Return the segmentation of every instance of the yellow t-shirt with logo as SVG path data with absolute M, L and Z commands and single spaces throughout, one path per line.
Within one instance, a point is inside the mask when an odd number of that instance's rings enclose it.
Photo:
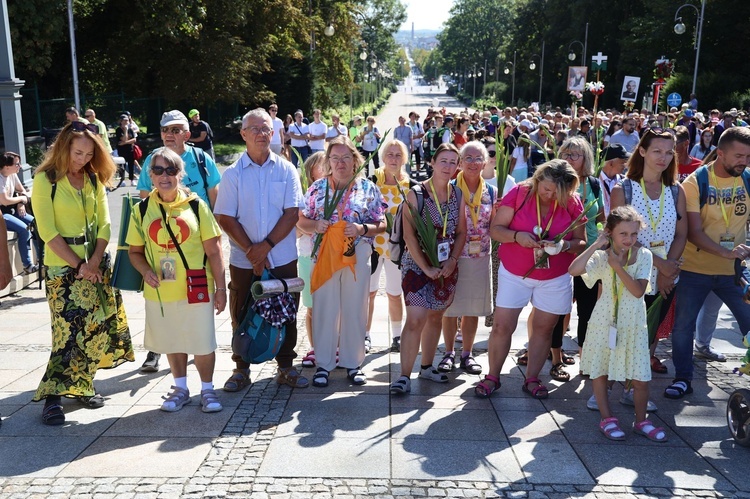
M 399 206 L 403 200 L 399 188 L 406 194 L 409 189 L 409 180 L 408 176 L 404 176 L 402 180 L 399 181 L 399 185 L 385 185 L 385 172 L 383 168 L 379 168 L 374 171 L 374 175 L 378 181 L 376 183 L 382 195 L 387 206 L 386 213 L 395 216 Z M 375 236 L 374 241 L 374 249 L 380 256 L 390 260 L 390 253 L 388 241 L 390 236 L 386 231 Z
M 696 173 L 692 173 L 682 184 L 685 190 L 688 213 L 700 213 L 704 232 L 710 239 L 718 244 L 722 235 L 728 232 L 719 202 L 723 204 L 725 212 L 729 221 L 729 233 L 734 234 L 734 245 L 744 244 L 746 240 L 746 226 L 750 205 L 750 200 L 743 179 L 739 177 L 724 178 L 713 175 L 709 172 L 708 199 L 701 210 L 700 205 L 700 197 Z M 705 251 L 699 251 L 697 247 L 688 241 L 683 254 L 684 260 L 682 270 L 708 275 L 734 275 L 734 261 L 711 254 Z
M 175 302 L 187 299 L 186 270 L 167 230 L 159 206 L 163 206 L 171 228 L 184 254 L 190 269 L 202 269 L 205 254 L 202 242 L 222 235 L 219 226 L 206 203 L 193 193 L 187 195 L 180 189 L 175 202 L 165 203 L 160 200 L 156 190 L 149 194 L 148 208 L 141 224 L 139 206 L 134 206 L 126 240 L 127 244 L 135 246 L 145 246 L 144 238 L 148 239 L 148 245 L 145 250 L 146 259 L 161 279 L 163 270 L 169 273 L 174 272 L 174 280 L 162 280 L 159 287 L 159 294 L 162 302 Z M 144 298 L 156 302 L 159 298 L 155 289 L 145 283 L 144 288 Z M 214 287 L 210 264 L 206 262 L 209 294 L 214 292 Z M 200 222 L 196 217 L 188 202 L 194 199 L 198 199 Z M 141 228 L 142 233 L 138 229 L 137 222 Z

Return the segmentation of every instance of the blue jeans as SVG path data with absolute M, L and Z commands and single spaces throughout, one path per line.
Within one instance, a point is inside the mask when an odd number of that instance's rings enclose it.
M 734 283 L 734 275 L 705 275 L 682 270 L 677 286 L 675 323 L 672 335 L 673 356 L 673 362 L 675 366 L 675 377 L 692 381 L 693 373 L 693 340 L 697 317 L 709 293 L 713 292 L 731 311 L 739 324 L 739 328 L 743 335 L 750 331 L 750 308 L 743 300 L 742 289 Z
M 26 214 L 25 217 L 19 217 L 15 215 L 7 214 L 2 214 L 8 230 L 18 234 L 18 243 L 20 256 L 24 267 L 31 265 L 31 257 L 30 244 L 31 234 L 28 227 L 33 221 L 35 219 L 30 215 Z
M 295 167 L 302 168 L 304 163 L 310 155 L 310 150 L 309 146 L 305 146 L 297 147 L 292 146 L 293 150 L 290 150 L 290 155 L 292 162 Z M 301 163 L 299 164 L 299 160 L 297 156 L 294 151 L 295 149 L 299 155 L 301 159 Z
M 711 342 L 718 318 L 719 312 L 723 303 L 712 291 L 707 297 L 698 315 L 696 325 L 695 344 L 699 347 L 710 346 Z

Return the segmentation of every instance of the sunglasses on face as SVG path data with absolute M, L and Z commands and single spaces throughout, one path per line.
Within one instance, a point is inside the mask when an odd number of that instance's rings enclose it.
M 99 129 L 97 125 L 88 123 L 84 123 L 80 121 L 71 121 L 71 127 L 74 131 L 79 132 L 83 132 L 87 130 L 94 134 L 99 134 Z
M 181 128 L 177 127 L 173 127 L 171 128 L 167 127 L 163 127 L 162 126 L 161 131 L 163 134 L 167 134 L 172 133 L 170 134 L 177 135 L 181 134 L 186 131 L 185 130 Z
M 492 158 L 496 157 L 496 150 L 489 150 L 488 153 L 489 157 Z
M 160 176 L 165 173 L 169 176 L 174 177 L 179 173 L 180 169 L 176 167 L 172 166 L 165 167 L 159 166 L 151 166 L 151 170 L 155 176 Z

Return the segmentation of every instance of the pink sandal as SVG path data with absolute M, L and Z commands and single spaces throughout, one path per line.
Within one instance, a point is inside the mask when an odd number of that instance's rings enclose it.
M 548 398 L 548 390 L 546 386 L 542 384 L 540 379 L 536 377 L 529 377 L 524 381 L 522 388 L 523 391 L 528 394 L 532 397 L 536 399 L 544 399 Z M 537 386 L 531 389 L 529 389 L 528 385 L 536 382 Z
M 495 376 L 487 374 L 483 380 L 478 383 L 475 387 L 475 396 L 482 398 L 489 398 L 493 392 L 500 388 L 501 384 L 499 378 Z M 493 384 L 488 386 L 488 382 Z
M 316 365 L 316 358 L 315 353 L 313 349 L 312 348 L 302 360 L 302 366 L 305 367 L 315 367 Z
M 650 420 L 645 419 L 639 423 L 634 423 L 634 433 L 639 434 L 655 442 L 667 442 L 667 435 L 663 427 L 655 427 Z
M 618 419 L 615 417 L 609 417 L 600 421 L 599 426 L 600 431 L 610 440 L 620 441 L 625 440 L 625 435 L 624 431 L 620 428 Z

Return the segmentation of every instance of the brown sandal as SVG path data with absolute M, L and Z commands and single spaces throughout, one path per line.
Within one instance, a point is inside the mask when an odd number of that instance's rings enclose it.
M 238 369 L 234 369 L 232 375 L 225 383 L 223 389 L 228 392 L 236 392 L 241 390 L 246 387 L 251 385 L 251 381 L 249 378 L 249 369 L 247 373 L 245 373 L 244 370 Z
M 668 368 L 655 356 L 651 356 L 651 370 L 654 372 L 663 374 L 668 372 Z
M 565 365 L 562 363 L 556 363 L 551 369 L 549 373 L 552 378 L 557 381 L 566 382 L 570 381 L 570 374 L 564 369 Z

